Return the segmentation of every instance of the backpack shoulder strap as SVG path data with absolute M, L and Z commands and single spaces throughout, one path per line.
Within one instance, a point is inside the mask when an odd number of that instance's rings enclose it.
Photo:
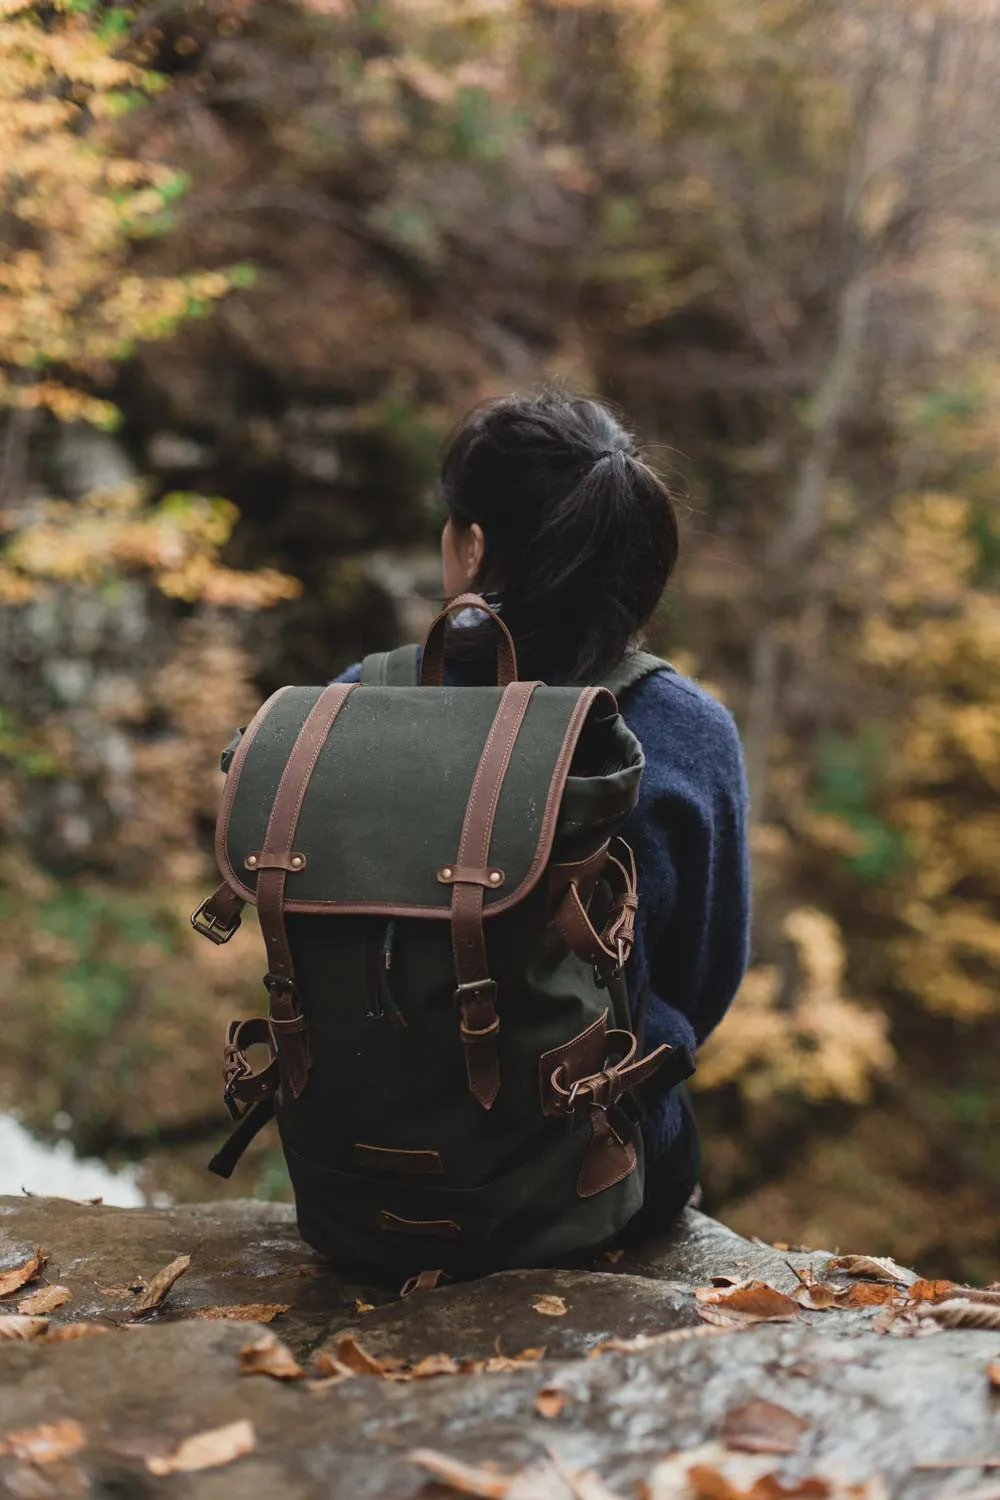
M 618 699 L 629 688 L 648 676 L 663 670 L 672 672 L 676 670 L 671 664 L 646 651 L 638 650 L 627 656 L 595 685 L 605 687 Z
M 361 684 L 381 686 L 413 686 L 419 683 L 419 646 L 413 643 L 389 652 L 374 653 L 364 658 L 361 670 Z

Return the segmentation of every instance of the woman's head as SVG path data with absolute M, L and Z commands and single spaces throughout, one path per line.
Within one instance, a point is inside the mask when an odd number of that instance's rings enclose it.
M 467 589 L 500 593 L 504 618 L 517 643 L 522 675 L 581 682 L 598 678 L 619 661 L 653 613 L 676 562 L 679 542 L 671 492 L 641 457 L 635 441 L 606 406 L 595 400 L 549 391 L 533 397 L 508 397 L 477 408 L 460 425 L 447 448 L 442 469 L 442 496 L 449 515 L 441 541 L 446 593 L 453 595 Z

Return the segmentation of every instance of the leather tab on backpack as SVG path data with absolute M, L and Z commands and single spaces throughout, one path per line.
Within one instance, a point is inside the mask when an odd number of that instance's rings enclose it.
M 400 1149 L 388 1148 L 361 1143 L 354 1143 L 353 1154 L 355 1165 L 363 1169 L 411 1175 L 442 1175 L 445 1170 L 439 1151 L 428 1149 Z
M 421 1235 L 447 1239 L 457 1239 L 461 1237 L 462 1231 L 460 1226 L 451 1219 L 431 1220 L 409 1220 L 384 1209 L 379 1212 L 379 1227 L 385 1231 L 413 1235 Z

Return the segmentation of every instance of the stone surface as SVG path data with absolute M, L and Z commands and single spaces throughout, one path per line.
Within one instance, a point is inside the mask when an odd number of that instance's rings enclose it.
M 66 1344 L 0 1342 L 0 1436 L 66 1417 L 81 1423 L 87 1447 L 59 1464 L 33 1466 L 13 1456 L 0 1457 L 0 1482 L 14 1495 L 152 1496 L 162 1492 L 192 1500 L 247 1494 L 297 1500 L 386 1496 L 396 1500 L 439 1494 L 407 1456 L 418 1445 L 510 1471 L 551 1449 L 572 1470 L 594 1466 L 623 1500 L 667 1453 L 712 1440 L 728 1410 L 758 1397 L 789 1407 L 809 1423 L 798 1454 L 772 1460 L 786 1481 L 816 1472 L 862 1482 L 879 1473 L 890 1495 L 925 1497 L 1000 1494 L 977 1469 L 919 1470 L 917 1463 L 1000 1458 L 1000 1393 L 991 1393 L 986 1366 L 1000 1355 L 1000 1332 L 962 1331 L 906 1340 L 878 1335 L 867 1312 L 805 1313 L 800 1320 L 585 1357 L 602 1339 L 701 1327 L 692 1290 L 714 1275 L 754 1276 L 787 1290 L 795 1285 L 793 1265 L 825 1268 L 826 1255 L 787 1254 L 741 1239 L 704 1216 L 688 1212 L 670 1237 L 634 1256 L 572 1269 L 518 1271 L 400 1298 L 334 1274 L 297 1239 L 291 1210 L 280 1205 L 238 1203 L 166 1210 L 121 1210 L 42 1199 L 0 1199 L 0 1271 L 19 1263 L 40 1243 L 50 1253 L 49 1277 L 71 1288 L 74 1300 L 53 1315 L 53 1323 L 87 1319 L 126 1324 L 131 1284 L 185 1253 L 192 1263 L 153 1320 Z M 362 1375 L 325 1388 L 238 1374 L 238 1350 L 262 1331 L 257 1324 L 196 1319 L 196 1309 L 243 1303 L 289 1303 L 291 1309 L 269 1326 L 302 1357 L 349 1329 L 373 1355 L 416 1360 L 432 1352 L 479 1358 L 544 1346 L 545 1358 L 507 1373 L 479 1373 L 397 1382 Z M 225 1467 L 156 1479 L 144 1462 L 188 1436 L 244 1417 L 255 1426 L 256 1452 Z M 547 1384 L 566 1391 L 564 1409 L 551 1421 L 536 1413 L 535 1396 Z M 546 1292 L 564 1298 L 566 1315 L 546 1318 L 531 1306 Z M 16 1295 L 0 1304 L 0 1318 L 16 1307 Z

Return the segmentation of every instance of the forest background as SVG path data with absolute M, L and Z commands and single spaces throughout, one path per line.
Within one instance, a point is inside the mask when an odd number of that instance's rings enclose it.
M 654 644 L 722 697 L 741 724 L 752 791 L 756 908 L 753 969 L 698 1072 L 707 1208 L 750 1235 L 893 1254 L 933 1274 L 992 1278 L 1000 1268 L 1000 281 L 1000 14 L 968 0 L 155 0 L 139 4 L 0 1 L 0 1018 L 0 1103 L 40 1133 L 66 1132 L 81 1152 L 142 1159 L 142 1181 L 181 1197 L 287 1192 L 278 1148 L 265 1138 L 230 1186 L 203 1175 L 202 1160 L 221 1132 L 218 1049 L 223 1026 L 259 990 L 260 953 L 251 933 L 222 950 L 197 941 L 186 916 L 211 884 L 217 753 L 263 695 L 285 680 L 321 682 L 361 654 L 420 633 L 436 590 L 434 463 L 447 428 L 475 399 L 555 378 L 620 402 L 685 496 L 683 565 L 655 626 Z

